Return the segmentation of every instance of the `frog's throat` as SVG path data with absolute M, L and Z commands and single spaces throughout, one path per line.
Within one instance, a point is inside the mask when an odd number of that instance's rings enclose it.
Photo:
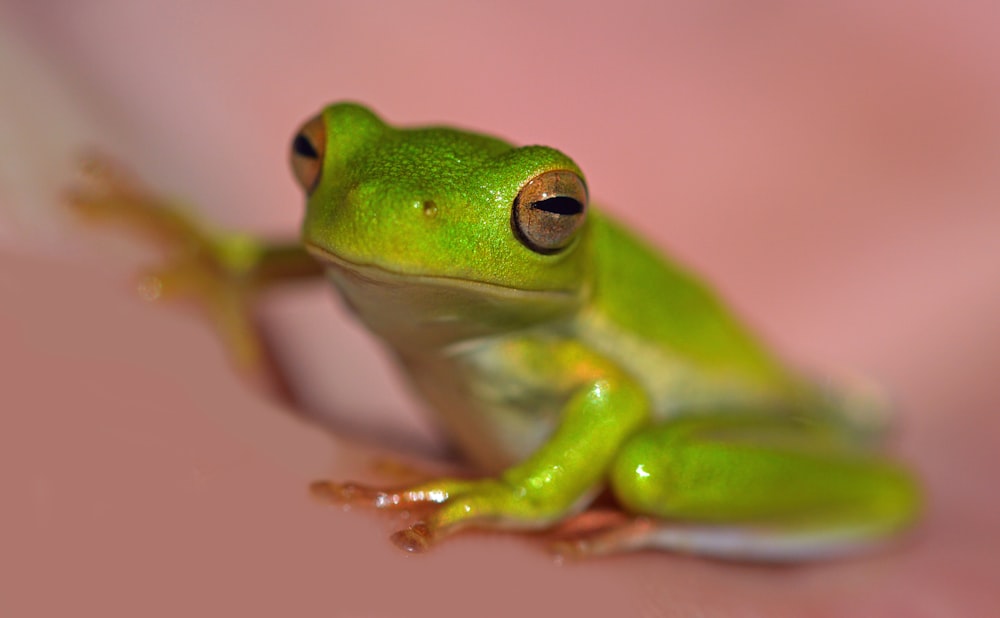
M 414 274 L 390 270 L 378 265 L 358 263 L 344 258 L 324 248 L 309 242 L 305 242 L 306 250 L 323 264 L 356 278 L 379 285 L 401 286 L 420 286 L 457 289 L 493 297 L 526 300 L 545 300 L 563 303 L 572 302 L 580 297 L 581 290 L 562 289 L 532 290 L 512 287 L 499 284 L 448 276 Z

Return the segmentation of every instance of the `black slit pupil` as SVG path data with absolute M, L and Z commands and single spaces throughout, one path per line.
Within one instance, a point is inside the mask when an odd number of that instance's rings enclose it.
M 564 215 L 576 215 L 582 213 L 583 209 L 583 205 L 578 201 L 570 197 L 562 196 L 559 196 L 531 203 L 531 207 L 536 209 L 555 214 Z
M 318 153 L 310 141 L 304 136 L 304 135 L 298 134 L 293 141 L 293 151 L 298 155 L 312 159 L 318 159 Z

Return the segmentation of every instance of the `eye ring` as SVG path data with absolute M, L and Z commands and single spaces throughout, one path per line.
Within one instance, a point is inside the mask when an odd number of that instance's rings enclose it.
M 534 252 L 546 255 L 557 253 L 570 245 L 585 220 L 588 199 L 586 186 L 578 174 L 569 170 L 550 170 L 535 176 L 522 187 L 512 205 L 511 226 L 519 241 Z
M 321 175 L 327 140 L 325 121 L 321 115 L 317 115 L 304 124 L 299 130 L 292 142 L 290 160 L 293 171 L 299 184 L 307 194 L 311 194 L 319 183 Z

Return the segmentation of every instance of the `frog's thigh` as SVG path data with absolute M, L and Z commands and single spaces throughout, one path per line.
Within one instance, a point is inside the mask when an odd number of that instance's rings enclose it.
M 630 513 L 651 518 L 638 525 L 612 533 L 593 549 L 603 552 L 642 547 L 660 547 L 720 557 L 748 559 L 798 560 L 839 554 L 865 547 L 907 526 L 918 510 L 919 495 L 913 480 L 899 467 L 883 459 L 847 447 L 831 428 L 766 417 L 708 416 L 674 421 L 640 431 L 624 444 L 611 469 L 610 484 L 618 500 Z

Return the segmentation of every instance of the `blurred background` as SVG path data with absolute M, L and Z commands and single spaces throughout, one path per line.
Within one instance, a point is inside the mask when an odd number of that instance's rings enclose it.
M 208 613 L 377 616 L 542 613 L 672 615 L 975 615 L 993 597 L 987 581 L 998 566 L 1000 499 L 990 475 L 1000 465 L 996 375 L 1000 357 L 1000 15 L 991 3 L 895 2 L 655 2 L 356 3 L 342 2 L 36 2 L 0 0 L 0 373 L 5 395 L 0 424 L 0 478 L 7 490 L 0 536 L 0 614 L 24 616 Z M 660 555 L 635 556 L 559 566 L 534 543 L 502 536 L 466 535 L 421 558 L 400 557 L 384 538 L 393 525 L 378 517 L 317 507 L 306 498 L 307 480 L 363 473 L 365 455 L 242 384 L 209 329 L 190 314 L 140 302 L 130 284 L 150 255 L 122 235 L 80 226 L 59 204 L 82 150 L 97 149 L 121 160 L 156 191 L 178 197 L 218 225 L 282 238 L 295 235 L 303 203 L 285 160 L 296 127 L 330 100 L 363 100 L 394 124 L 448 123 L 562 149 L 584 168 L 594 200 L 708 278 L 784 356 L 818 373 L 859 373 L 884 384 L 900 408 L 892 449 L 920 472 L 931 496 L 927 521 L 905 546 L 867 559 L 778 571 Z M 309 410 L 434 459 L 446 448 L 394 377 L 379 349 L 345 316 L 328 290 L 304 287 L 268 301 L 267 319 Z

